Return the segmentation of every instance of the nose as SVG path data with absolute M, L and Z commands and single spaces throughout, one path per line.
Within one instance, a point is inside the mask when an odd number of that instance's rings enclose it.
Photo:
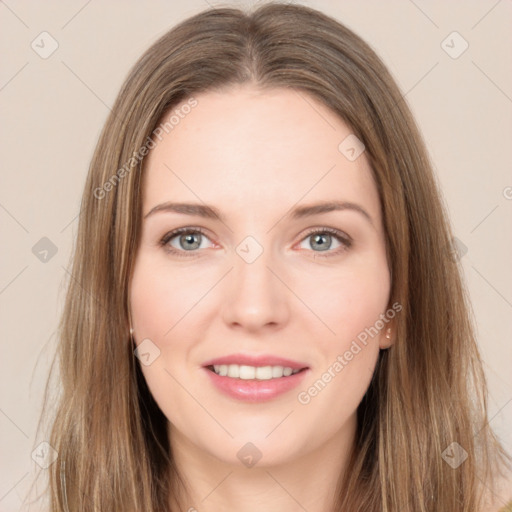
M 237 254 L 234 254 L 234 267 L 228 278 L 222 316 L 224 320 L 230 327 L 234 327 L 255 333 L 261 330 L 278 330 L 284 327 L 289 318 L 290 292 L 282 281 L 286 282 L 285 277 L 280 275 L 279 266 L 275 260 L 273 262 L 270 251 L 265 251 L 254 261 L 249 263 Z

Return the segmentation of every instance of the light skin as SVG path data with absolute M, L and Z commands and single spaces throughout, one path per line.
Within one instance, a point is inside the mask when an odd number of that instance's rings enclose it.
M 190 495 L 182 500 L 183 511 L 193 507 L 202 512 L 235 509 L 243 511 L 330 511 L 337 481 L 345 469 L 356 430 L 356 410 L 369 385 L 380 350 L 392 344 L 384 328 L 355 355 L 307 405 L 299 402 L 297 393 L 309 389 L 350 347 L 352 342 L 387 311 L 391 285 L 379 197 L 365 153 L 351 162 L 337 148 L 352 130 L 325 106 L 306 94 L 282 89 L 261 91 L 252 83 L 221 92 L 209 92 L 195 96 L 198 103 L 156 146 L 147 157 L 143 191 L 143 226 L 130 288 L 130 306 L 136 344 L 148 338 L 161 352 L 150 366 L 141 366 L 150 391 L 169 421 L 170 444 L 180 472 L 190 484 Z M 275 355 L 307 363 L 308 373 L 300 387 L 268 401 L 252 404 L 226 396 L 213 387 L 202 365 L 208 360 L 234 353 Z M 214 206 L 223 216 L 222 220 L 162 210 L 148 214 L 156 206 L 167 202 Z M 348 202 L 359 206 L 369 216 L 350 208 L 293 219 L 292 209 L 328 201 Z M 264 250 L 254 262 L 248 263 L 236 250 L 248 235 Z M 201 228 L 205 235 L 192 236 L 192 251 L 179 233 L 164 246 L 160 242 L 168 232 L 181 227 Z M 263 455 L 256 465 L 249 469 L 238 459 L 237 452 L 250 441 Z M 349 246 L 323 229 L 336 230 L 351 241 Z

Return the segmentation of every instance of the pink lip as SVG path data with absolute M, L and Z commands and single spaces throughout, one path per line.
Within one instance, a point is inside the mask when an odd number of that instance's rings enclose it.
M 253 366 L 280 366 L 293 368 L 292 370 L 308 368 L 307 364 L 302 363 L 288 359 L 278 357 L 269 355 L 262 355 L 254 356 L 256 355 L 233 354 L 230 355 L 210 360 L 203 364 L 204 367 L 216 365 L 227 364 L 225 365 L 233 364 Z
M 236 378 L 224 377 L 218 375 L 213 371 L 207 368 L 204 368 L 212 383 L 218 390 L 232 398 L 239 400 L 250 402 L 260 402 L 270 400 L 293 389 L 299 385 L 309 371 L 307 369 L 295 374 L 285 377 L 267 380 L 245 380 Z
M 270 400 L 293 389 L 299 385 L 309 371 L 307 365 L 288 359 L 272 356 L 253 356 L 238 354 L 228 356 L 219 358 L 208 361 L 204 364 L 203 368 L 213 384 L 218 390 L 230 397 L 238 400 L 250 402 L 260 402 Z M 208 367 L 222 364 L 226 365 L 233 364 L 255 366 L 278 366 L 289 367 L 295 370 L 304 370 L 290 376 L 267 380 L 259 380 L 255 379 L 247 380 L 218 375 Z

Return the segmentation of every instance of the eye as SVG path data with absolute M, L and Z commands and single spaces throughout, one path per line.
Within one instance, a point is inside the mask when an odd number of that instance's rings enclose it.
M 337 255 L 351 247 L 353 241 L 347 235 L 337 230 L 330 228 L 319 228 L 310 232 L 302 241 L 299 247 L 313 250 L 316 253 L 320 253 L 324 252 L 327 254 L 319 254 L 320 257 L 327 257 Z M 308 247 L 301 247 L 305 242 Z M 333 251 L 333 241 L 335 245 Z
M 310 249 L 315 253 L 315 256 L 325 257 L 334 256 L 346 250 L 352 246 L 352 241 L 350 237 L 342 232 L 331 228 L 319 228 L 310 232 L 301 242 L 300 247 L 306 242 L 307 246 L 306 249 Z M 196 254 L 198 249 L 206 249 L 209 239 L 201 228 L 183 227 L 174 230 L 168 233 L 161 239 L 160 244 L 168 251 L 178 256 L 192 256 Z M 336 244 L 333 251 L 333 243 Z
M 189 256 L 185 253 L 195 253 L 197 249 L 206 249 L 205 242 L 209 240 L 203 231 L 199 228 L 183 227 L 185 228 L 179 228 L 168 233 L 161 239 L 160 244 L 165 247 L 168 251 L 181 256 Z

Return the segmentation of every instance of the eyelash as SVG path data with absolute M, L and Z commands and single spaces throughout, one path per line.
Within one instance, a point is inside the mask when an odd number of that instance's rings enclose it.
M 315 253 L 314 257 L 326 258 L 338 255 L 347 250 L 352 246 L 352 242 L 351 238 L 336 229 L 330 228 L 315 228 L 306 234 L 301 240 L 301 242 L 310 237 L 316 234 L 328 234 L 334 237 L 343 246 L 333 251 L 329 250 L 325 251 L 328 254 L 322 254 L 323 251 L 311 251 Z M 199 234 L 208 238 L 208 235 L 200 228 L 182 227 L 167 233 L 160 241 L 160 245 L 165 248 L 168 252 L 178 256 L 179 257 L 189 257 L 194 256 L 197 251 L 190 251 L 178 250 L 168 245 L 170 241 L 178 235 L 186 233 L 187 234 Z M 185 254 L 189 252 L 192 254 Z

